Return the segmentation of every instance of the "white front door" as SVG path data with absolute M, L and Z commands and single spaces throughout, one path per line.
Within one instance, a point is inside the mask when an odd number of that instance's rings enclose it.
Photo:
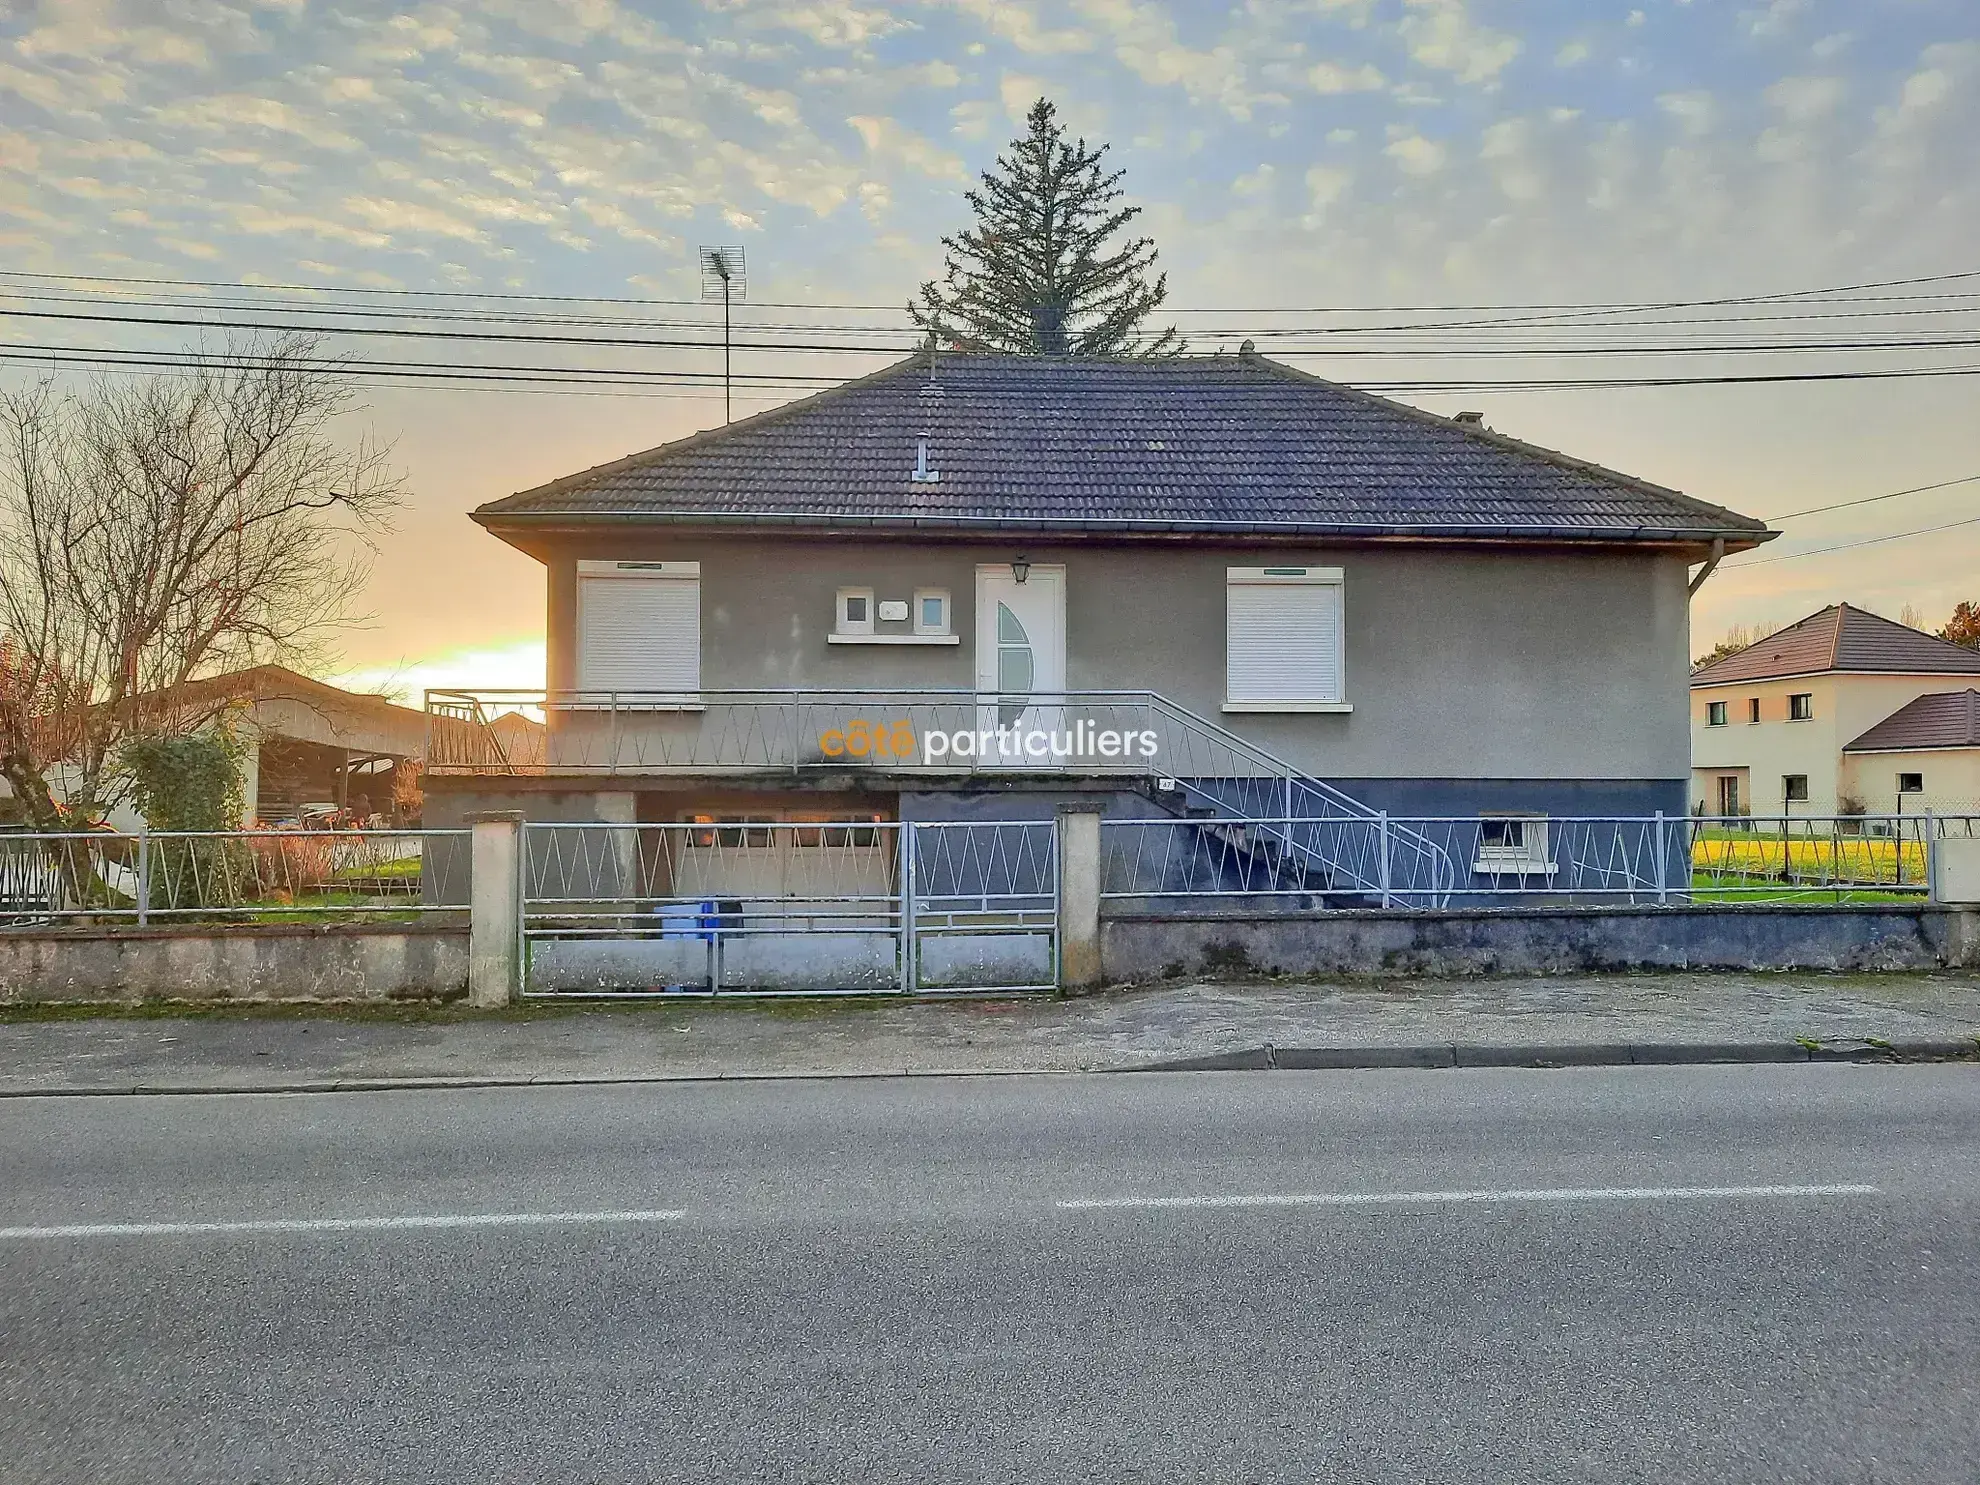
M 1066 669 L 1065 568 L 1032 566 L 1024 582 L 1018 582 L 1007 563 L 977 568 L 976 686 L 987 699 L 979 709 L 978 730 L 994 734 L 980 764 L 1032 769 L 1066 765 L 1063 756 L 1055 764 L 1048 740 L 1041 746 L 1031 735 L 1049 735 L 1063 727 Z

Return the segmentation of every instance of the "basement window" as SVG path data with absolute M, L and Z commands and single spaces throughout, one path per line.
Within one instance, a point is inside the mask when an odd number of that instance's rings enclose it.
M 1556 869 L 1550 858 L 1547 819 L 1544 815 L 1506 814 L 1481 816 L 1478 847 L 1472 869 L 1474 873 L 1488 875 L 1552 875 Z
M 1810 799 L 1808 775 L 1788 775 L 1783 777 L 1783 800 L 1788 803 L 1806 802 Z
M 1923 793 L 1922 773 L 1912 773 L 1900 773 L 1897 777 L 1897 792 L 1901 794 L 1912 793 Z

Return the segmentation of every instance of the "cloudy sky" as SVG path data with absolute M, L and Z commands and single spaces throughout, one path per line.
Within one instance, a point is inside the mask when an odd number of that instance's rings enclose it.
M 502 0 L 402 5 L 351 0 L 0 0 L 0 254 L 2 377 L 37 375 L 32 348 L 217 344 L 224 330 L 30 317 L 125 300 L 132 318 L 241 318 L 228 304 L 420 306 L 527 316 L 567 329 L 584 304 L 426 296 L 520 294 L 650 301 L 588 308 L 653 338 L 702 339 L 713 319 L 697 298 L 696 244 L 740 243 L 751 268 L 743 338 L 874 344 L 875 353 L 744 352 L 744 412 L 865 368 L 911 342 L 894 307 L 939 266 L 938 236 L 963 224 L 961 193 L 1040 93 L 1113 153 L 1168 269 L 1177 323 L 1205 350 L 1240 334 L 1380 321 L 1394 307 L 1465 307 L 1705 301 L 1956 274 L 1763 326 L 1697 311 L 1695 332 L 1599 318 L 1587 342 L 1797 335 L 1844 349 L 1756 354 L 1460 355 L 1483 342 L 1418 334 L 1407 356 L 1299 355 L 1295 364 L 1345 380 L 1634 378 L 1980 365 L 1980 347 L 1858 348 L 1850 342 L 1980 339 L 1980 7 L 1971 0 L 1251 0 L 1251 4 L 989 0 Z M 598 396 L 503 384 L 419 387 L 368 381 L 362 421 L 395 442 L 416 497 L 382 552 L 344 663 L 372 680 L 538 680 L 543 593 L 538 570 L 463 519 L 476 503 L 721 421 L 720 394 L 703 385 Z M 1411 395 L 1439 412 L 1478 407 L 1493 426 L 1763 517 L 1980 474 L 1980 377 Z M 1936 622 L 1960 597 L 1980 598 L 1980 525 L 1802 559 L 1728 562 L 1693 609 L 1700 649 L 1732 623 L 1782 623 L 1838 597 Z M 1980 515 L 1980 483 L 1790 521 L 1773 558 Z M 710 353 L 677 347 L 628 353 L 355 338 L 340 347 L 363 357 L 711 370 Z M 418 295 L 274 295 L 135 279 L 421 291 Z

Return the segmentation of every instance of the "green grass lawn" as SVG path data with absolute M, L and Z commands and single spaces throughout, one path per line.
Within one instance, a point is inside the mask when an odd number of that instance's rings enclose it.
M 1846 886 L 1826 886 L 1760 882 L 1746 875 L 1695 872 L 1692 881 L 1693 892 L 1710 892 L 1699 900 L 1706 903 L 1727 902 L 1770 902 L 1848 905 L 1886 903 L 1915 903 L 1924 899 L 1922 884 L 1916 892 Z

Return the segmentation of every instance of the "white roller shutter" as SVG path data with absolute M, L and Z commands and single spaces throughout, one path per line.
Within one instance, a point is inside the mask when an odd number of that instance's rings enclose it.
M 1337 704 L 1343 700 L 1342 591 L 1339 569 L 1232 569 L 1227 574 L 1227 699 L 1230 704 Z
M 578 586 L 578 687 L 583 690 L 697 692 L 700 687 L 699 652 L 699 578 L 630 572 L 623 576 L 580 576 Z

